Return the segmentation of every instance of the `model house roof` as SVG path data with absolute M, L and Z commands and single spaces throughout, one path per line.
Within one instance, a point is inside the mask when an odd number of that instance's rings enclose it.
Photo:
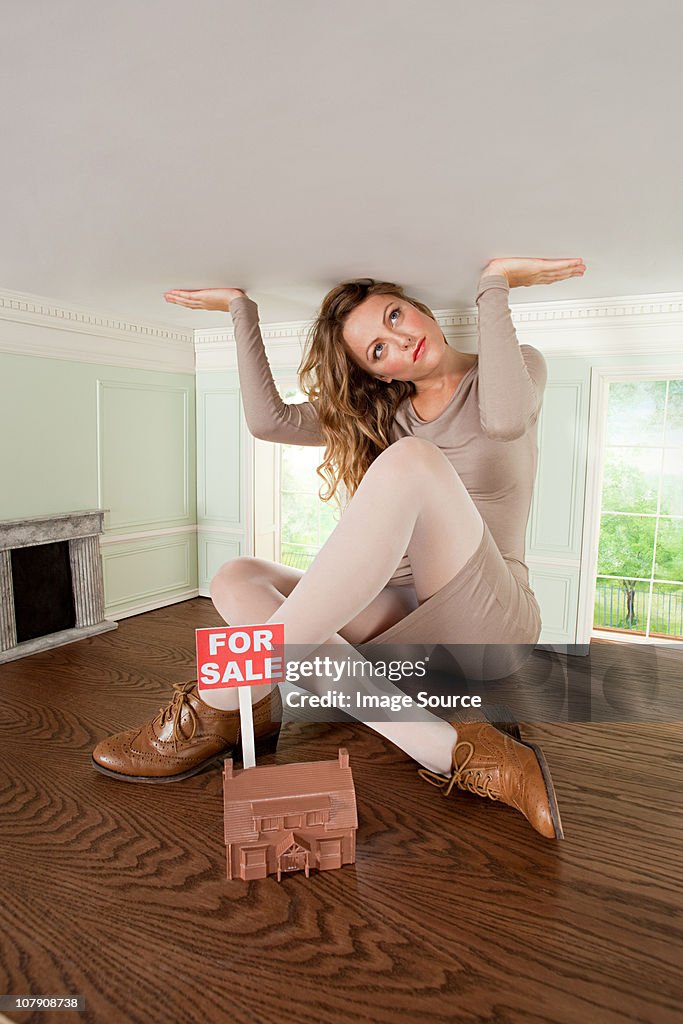
M 319 794 L 296 797 L 289 796 L 272 799 L 252 799 L 251 804 L 256 814 L 264 816 L 277 816 L 283 814 L 289 815 L 316 810 L 329 810 L 331 802 L 329 794 Z
M 340 830 L 358 827 L 354 784 L 346 750 L 341 748 L 337 759 L 326 761 L 308 762 L 280 765 L 257 766 L 249 769 L 233 770 L 232 760 L 225 761 L 224 775 L 225 843 L 253 841 L 259 837 L 258 825 L 261 818 L 287 816 L 317 811 L 326 811 L 324 825 L 329 830 Z

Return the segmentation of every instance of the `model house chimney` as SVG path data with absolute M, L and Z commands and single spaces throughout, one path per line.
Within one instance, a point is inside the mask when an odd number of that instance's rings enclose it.
M 349 756 L 347 748 L 339 748 L 339 764 L 340 768 L 349 768 Z

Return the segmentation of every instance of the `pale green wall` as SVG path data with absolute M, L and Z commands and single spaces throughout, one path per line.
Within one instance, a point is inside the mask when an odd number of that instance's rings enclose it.
M 167 604 L 183 595 L 190 596 L 197 591 L 195 374 L 154 371 L 0 352 L 0 520 L 70 512 L 81 509 L 107 508 L 102 548 L 105 582 L 105 600 L 108 618 L 132 609 Z M 115 544 L 108 543 L 115 536 L 129 537 Z M 153 536 L 173 527 L 178 533 Z
M 0 520 L 107 507 L 102 547 L 107 615 L 112 618 L 209 592 L 209 581 L 223 562 L 252 551 L 251 443 L 242 414 L 237 371 L 201 370 L 195 375 L 0 353 Z M 590 367 L 661 367 L 663 376 L 671 372 L 670 356 L 614 356 L 548 357 L 549 381 L 539 425 L 539 468 L 527 535 L 527 553 L 531 584 L 542 606 L 544 625 L 541 643 L 575 642 L 589 429 Z
M 198 370 L 196 376 L 197 428 L 197 514 L 198 582 L 200 594 L 208 596 L 211 579 L 223 563 L 239 556 L 251 553 L 251 502 L 249 498 L 250 474 L 245 460 L 249 457 L 250 441 L 242 412 L 238 375 L 236 371 Z

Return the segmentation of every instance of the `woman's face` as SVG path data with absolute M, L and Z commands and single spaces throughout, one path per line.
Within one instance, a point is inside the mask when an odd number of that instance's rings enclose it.
M 343 329 L 343 338 L 354 362 L 371 375 L 387 382 L 394 380 L 413 381 L 429 376 L 440 362 L 446 342 L 437 322 L 403 299 L 383 293 L 368 297 L 349 314 Z

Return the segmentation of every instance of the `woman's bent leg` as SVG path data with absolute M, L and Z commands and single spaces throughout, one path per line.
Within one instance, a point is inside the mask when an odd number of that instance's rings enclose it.
M 287 567 L 257 559 L 243 558 L 225 564 L 211 581 L 211 598 L 217 610 L 230 625 L 257 624 L 273 617 L 286 599 L 278 587 L 291 593 L 303 577 Z M 365 723 L 388 739 L 425 767 L 438 772 L 447 772 L 450 766 L 452 750 L 456 737 L 452 726 L 421 708 L 415 715 L 419 720 L 409 722 L 387 721 Z M 411 600 L 409 587 L 384 589 L 363 613 L 357 616 L 343 631 L 360 643 L 397 622 L 417 605 L 414 593 Z M 339 648 L 338 662 L 353 665 L 367 662 L 339 632 L 324 642 Z M 201 695 L 206 704 L 225 710 L 237 708 L 237 690 L 231 689 Z M 370 693 L 374 685 L 364 676 L 360 665 L 358 675 L 350 675 L 335 682 L 335 686 Z M 322 695 L 330 684 L 329 680 L 306 678 L 298 683 L 304 689 Z M 403 694 L 391 683 L 383 679 L 381 683 L 381 693 Z M 267 692 L 266 687 L 252 687 L 252 699 L 260 699 Z M 355 714 L 353 706 L 348 713 L 364 722 L 361 711 Z
M 318 647 L 370 604 L 384 588 L 395 571 L 404 553 L 408 552 L 418 600 L 422 603 L 452 580 L 476 550 L 484 533 L 483 520 L 457 473 L 443 453 L 431 442 L 408 436 L 391 445 L 373 462 L 347 507 L 339 523 L 298 584 L 271 619 L 285 625 L 285 643 L 297 646 L 302 655 Z
M 285 644 L 296 645 L 298 656 L 303 658 L 325 643 L 344 647 L 343 660 L 365 662 L 340 633 L 349 628 L 356 644 L 370 640 L 403 616 L 362 629 L 363 618 L 369 624 L 387 603 L 406 599 L 397 593 L 407 588 L 390 588 L 386 585 L 407 549 L 415 582 L 415 598 L 404 615 L 447 584 L 477 549 L 483 532 L 483 521 L 455 470 L 435 445 L 415 438 L 406 438 L 387 449 L 370 468 L 337 527 L 309 568 L 284 596 L 270 583 L 235 589 L 237 566 L 228 563 L 212 582 L 211 596 L 217 609 L 229 624 L 285 622 Z M 422 763 L 442 772 L 448 769 L 454 739 L 451 725 L 423 710 L 419 722 L 367 722 Z M 383 689 L 401 692 L 383 680 Z M 315 681 L 306 681 L 306 688 L 315 690 Z

